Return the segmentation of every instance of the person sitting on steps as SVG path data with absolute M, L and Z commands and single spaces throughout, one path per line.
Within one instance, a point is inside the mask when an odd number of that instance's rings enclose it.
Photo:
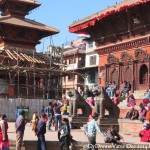
M 106 137 L 105 143 L 111 143 L 116 144 L 120 143 L 120 140 L 124 138 L 120 135 L 119 134 L 117 131 L 116 126 L 115 125 L 111 125 L 111 127 L 106 130 L 106 134 L 107 138 Z
M 125 119 L 135 120 L 139 118 L 139 113 L 136 109 L 132 107 L 132 109 L 127 112 Z

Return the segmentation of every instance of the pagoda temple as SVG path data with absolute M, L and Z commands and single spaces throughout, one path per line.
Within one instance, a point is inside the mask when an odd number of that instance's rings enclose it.
M 41 4 L 34 0 L 0 0 L 0 9 L 1 13 L 0 22 L 0 80 L 1 84 L 0 89 L 0 95 L 1 97 L 5 96 L 11 98 L 21 97 L 26 98 L 55 98 L 55 96 L 59 97 L 59 93 L 60 83 L 60 74 L 62 75 L 60 68 L 60 66 L 53 63 L 48 55 L 40 54 L 36 52 L 35 46 L 40 43 L 40 40 L 45 37 L 53 35 L 59 33 L 59 30 L 54 28 L 26 18 L 25 16 L 29 14 L 30 11 L 40 6 Z
M 150 14 L 150 0 L 125 0 L 120 3 L 114 5 L 87 17 L 75 22 L 69 26 L 69 32 L 74 33 L 80 34 L 82 33 L 90 35 L 90 40 L 96 42 L 96 47 L 95 51 L 99 54 L 99 66 L 98 70 L 99 74 L 99 85 L 104 86 L 106 81 L 116 81 L 119 89 L 121 81 L 129 81 L 132 85 L 132 89 L 136 91 L 140 90 L 144 90 L 150 87 Z

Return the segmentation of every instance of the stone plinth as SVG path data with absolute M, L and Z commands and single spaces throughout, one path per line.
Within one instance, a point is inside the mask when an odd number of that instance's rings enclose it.
M 73 128 L 77 128 L 84 127 L 82 126 L 88 122 L 88 117 L 70 117 L 69 119 L 71 123 L 71 125 Z
M 104 118 L 102 119 L 98 119 L 97 122 L 101 130 L 105 132 L 108 128 L 110 128 L 111 125 L 116 125 L 118 132 L 119 130 L 119 128 L 118 119 L 114 118 Z

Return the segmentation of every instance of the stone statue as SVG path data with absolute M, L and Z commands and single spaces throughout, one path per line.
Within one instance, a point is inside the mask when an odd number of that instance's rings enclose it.
M 82 109 L 82 112 L 85 117 L 87 117 L 92 113 L 92 109 L 89 105 L 81 96 L 77 90 L 73 89 L 72 89 L 68 91 L 67 90 L 67 94 L 69 98 L 70 114 L 71 115 L 74 117 L 78 116 L 77 115 L 77 110 L 78 108 Z
M 105 117 L 105 110 L 108 110 L 109 114 L 108 117 L 117 118 L 119 117 L 118 110 L 119 112 L 119 108 L 114 108 L 117 106 L 114 106 L 112 101 L 108 95 L 103 87 L 95 86 L 97 87 L 94 87 L 92 91 L 94 96 L 95 106 L 95 110 L 98 115 L 99 113 L 99 117 L 100 119 Z

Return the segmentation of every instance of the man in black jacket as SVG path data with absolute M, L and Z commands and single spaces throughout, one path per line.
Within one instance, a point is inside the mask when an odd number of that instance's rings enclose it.
M 71 141 L 70 131 L 69 120 L 67 118 L 63 118 L 62 121 L 63 125 L 58 132 L 58 138 L 60 142 L 60 150 L 63 150 L 64 145 L 65 145 L 67 150 L 71 150 L 69 148 Z
M 45 135 L 44 135 L 46 132 L 46 124 L 45 120 L 46 118 L 46 114 L 41 114 L 41 117 L 39 121 L 38 122 L 36 130 L 36 133 L 38 137 L 38 150 L 47 150 L 46 145 L 45 139 Z

